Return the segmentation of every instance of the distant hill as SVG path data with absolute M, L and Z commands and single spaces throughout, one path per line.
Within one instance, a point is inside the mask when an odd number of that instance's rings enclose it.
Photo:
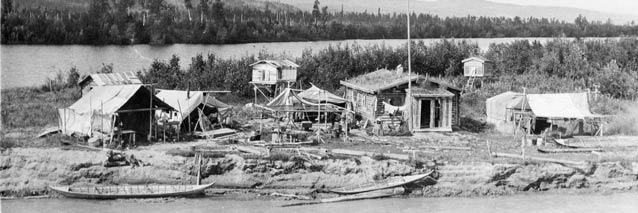
M 35 8 L 66 9 L 88 9 L 91 0 L 14 0 L 19 8 Z M 288 4 L 278 3 L 277 1 L 257 0 L 223 0 L 225 7 L 232 8 L 254 8 L 265 9 L 267 4 L 270 10 L 300 10 Z M 174 5 L 181 9 L 185 9 L 184 0 L 163 0 L 169 4 Z M 195 7 L 199 4 L 199 0 L 192 0 L 193 7 Z M 209 4 L 215 3 L 215 0 L 209 0 Z
M 638 16 L 633 15 L 615 14 L 594 11 L 574 8 L 564 7 L 526 6 L 492 2 L 485 0 L 410 0 L 411 10 L 417 13 L 429 13 L 445 17 L 448 16 L 463 16 L 472 15 L 476 16 L 535 17 L 555 18 L 561 20 L 573 22 L 580 13 L 589 20 L 594 20 L 605 21 L 609 18 L 616 24 L 624 24 L 633 20 L 638 21 Z M 371 12 L 376 13 L 380 9 L 381 13 L 405 13 L 407 10 L 407 0 L 319 0 L 321 7 L 328 6 L 329 11 L 340 11 L 342 7 L 344 11 Z M 286 0 L 282 2 L 290 4 L 304 10 L 312 10 L 314 0 Z

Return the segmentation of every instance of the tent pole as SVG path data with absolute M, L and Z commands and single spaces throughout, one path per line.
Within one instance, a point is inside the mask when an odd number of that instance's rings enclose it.
M 179 123 L 177 127 L 177 141 L 181 140 L 180 139 L 181 125 L 183 121 L 182 111 L 181 106 L 179 102 L 179 99 L 177 99 L 177 102 L 179 110 Z
M 117 115 L 119 114 L 114 114 L 110 117 L 112 117 L 111 128 L 110 140 L 109 144 L 110 146 L 113 142 L 115 132 L 114 130 L 117 119 Z M 103 144 L 103 146 L 104 148 L 106 144 Z
M 408 71 L 408 90 L 407 94 L 409 102 L 408 105 L 410 113 L 411 114 L 413 113 L 412 100 L 412 93 L 411 64 L 411 45 L 410 24 L 410 1 L 408 0 L 407 5 L 407 14 L 406 12 L 407 18 L 407 54 L 408 61 L 407 59 Z M 413 119 L 411 115 L 407 117 L 411 120 L 408 124 L 409 131 L 412 131 L 414 127 L 413 126 L 412 121 Z
M 103 114 L 103 100 L 101 101 L 100 116 L 104 115 Z M 103 120 L 104 119 L 100 118 L 100 130 L 103 131 Z
M 326 107 L 324 119 L 324 123 L 327 128 L 327 126 L 328 110 L 326 105 Z M 325 101 L 327 97 L 326 98 L 326 94 L 325 90 L 323 90 L 324 98 Z M 319 104 L 321 105 L 320 101 Z
M 523 139 L 521 142 L 521 150 L 523 162 L 525 161 L 525 144 L 527 140 L 527 135 L 528 133 L 524 133 Z M 527 97 L 526 88 L 523 88 L 524 94 L 524 100 L 522 110 L 523 108 L 523 113 L 526 109 L 526 107 Z M 531 119 L 528 127 L 527 130 L 527 132 L 529 132 L 531 128 Z M 522 121 L 522 116 L 521 119 Z
M 153 92 L 153 86 L 151 83 L 150 88 L 151 86 L 150 93 L 150 100 L 149 109 L 152 109 L 150 110 L 149 111 L 149 128 L 148 137 L 148 141 L 151 142 L 152 136 L 152 126 L 153 114 L 152 105 L 154 93 Z

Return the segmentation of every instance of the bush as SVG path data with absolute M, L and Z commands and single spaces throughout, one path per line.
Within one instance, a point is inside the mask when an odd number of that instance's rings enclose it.
M 632 102 L 625 102 L 622 106 L 620 111 L 607 119 L 608 121 L 606 125 L 603 127 L 605 135 L 638 135 L 638 118 L 638 103 Z

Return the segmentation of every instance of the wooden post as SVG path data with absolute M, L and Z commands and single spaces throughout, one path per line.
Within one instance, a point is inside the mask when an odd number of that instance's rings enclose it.
M 491 144 L 489 140 L 486 141 L 488 153 L 491 158 L 492 156 Z
M 153 86 L 151 83 L 150 88 L 151 86 L 150 92 L 150 96 L 149 113 L 149 124 L 148 141 L 150 142 L 152 138 L 152 127 L 153 113 L 152 106 L 154 94 L 153 91 Z
M 430 102 L 430 126 L 428 127 L 433 128 L 435 127 L 434 121 L 435 123 L 435 105 L 436 99 L 432 99 Z
M 109 144 L 112 144 L 113 142 L 113 140 L 115 132 L 114 130 L 116 122 L 117 122 L 117 115 L 119 114 L 113 114 L 112 116 L 111 131 Z M 106 147 L 106 145 L 104 142 L 103 147 Z
M 202 158 L 202 154 L 200 153 L 198 153 L 197 156 L 198 169 L 197 174 L 197 185 L 200 185 L 201 183 L 201 170 Z
M 259 130 L 260 138 L 263 132 L 263 109 L 261 109 L 260 112 Z M 262 138 L 261 140 L 263 140 Z
M 406 15 L 407 21 L 407 53 L 408 59 L 407 63 L 408 67 L 408 91 L 406 95 L 408 97 L 409 103 L 408 102 L 410 114 L 414 113 L 413 112 L 412 99 L 412 93 L 411 64 L 411 45 L 410 24 L 410 4 L 409 0 L 408 0 L 407 5 L 407 11 Z M 413 132 L 413 129 L 412 122 L 409 122 L 409 130 Z M 412 116 L 409 116 L 409 119 L 412 120 Z
M 179 102 L 179 99 L 177 99 L 177 102 L 179 110 L 179 122 L 177 128 L 177 141 L 181 140 L 180 139 L 181 125 L 183 121 L 182 112 L 181 106 Z
M 527 135 L 528 133 L 524 133 L 523 141 L 521 143 L 521 152 L 523 163 L 525 160 L 525 144 L 527 140 Z M 523 88 L 524 92 L 524 100 L 522 109 L 524 114 L 526 109 L 527 97 L 526 88 Z M 529 131 L 531 127 L 531 119 L 528 126 L 528 131 L 529 133 Z M 521 122 L 523 120 L 522 116 L 521 118 Z
M 327 118 L 328 115 L 327 104 L 326 107 L 324 119 L 324 123 L 327 128 L 327 120 L 328 116 Z M 323 90 L 324 98 L 324 100 L 327 100 L 326 92 L 327 91 Z M 320 101 L 319 104 L 321 104 Z

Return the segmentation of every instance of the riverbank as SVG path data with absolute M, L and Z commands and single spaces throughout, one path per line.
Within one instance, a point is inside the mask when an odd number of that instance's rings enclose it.
M 202 183 L 216 182 L 214 189 L 208 191 L 209 195 L 219 195 L 241 200 L 264 199 L 289 199 L 272 193 L 291 194 L 319 199 L 336 195 L 320 192 L 324 189 L 337 188 L 389 177 L 417 174 L 433 169 L 437 171 L 437 181 L 423 184 L 409 190 L 408 196 L 446 197 L 466 197 L 508 195 L 533 192 L 580 193 L 638 191 L 638 164 L 634 160 L 638 155 L 637 151 L 627 151 L 602 159 L 590 153 L 563 155 L 552 154 L 551 158 L 588 161 L 585 165 L 575 166 L 502 158 L 494 158 L 487 154 L 487 146 L 480 141 L 488 139 L 493 140 L 491 148 L 501 152 L 514 153 L 521 148 L 506 140 L 499 140 L 493 135 L 468 133 L 430 133 L 407 137 L 380 137 L 370 138 L 355 131 L 350 142 L 331 140 L 324 144 L 307 148 L 315 150 L 353 150 L 408 156 L 408 160 L 399 160 L 376 156 L 352 156 L 327 154 L 318 159 L 282 153 L 265 157 L 256 157 L 240 153 L 228 154 L 224 156 L 204 158 L 202 169 Z M 184 143 L 161 143 L 124 151 L 149 165 L 141 167 L 105 167 L 101 164 L 106 158 L 105 151 L 60 146 L 46 148 L 18 147 L 5 150 L 0 156 L 0 193 L 3 198 L 48 195 L 56 198 L 45 186 L 56 185 L 83 186 L 137 184 L 192 184 L 196 183 L 195 161 L 193 157 L 185 157 L 168 154 L 170 150 L 180 149 L 187 150 L 191 147 L 218 147 L 215 142 L 197 141 Z M 415 154 L 398 151 L 398 148 L 432 146 L 444 143 L 454 147 L 453 139 L 457 144 L 465 143 L 469 150 L 445 149 Z M 533 147 L 526 147 L 527 156 L 541 156 Z M 452 141 L 440 141 L 446 138 Z

